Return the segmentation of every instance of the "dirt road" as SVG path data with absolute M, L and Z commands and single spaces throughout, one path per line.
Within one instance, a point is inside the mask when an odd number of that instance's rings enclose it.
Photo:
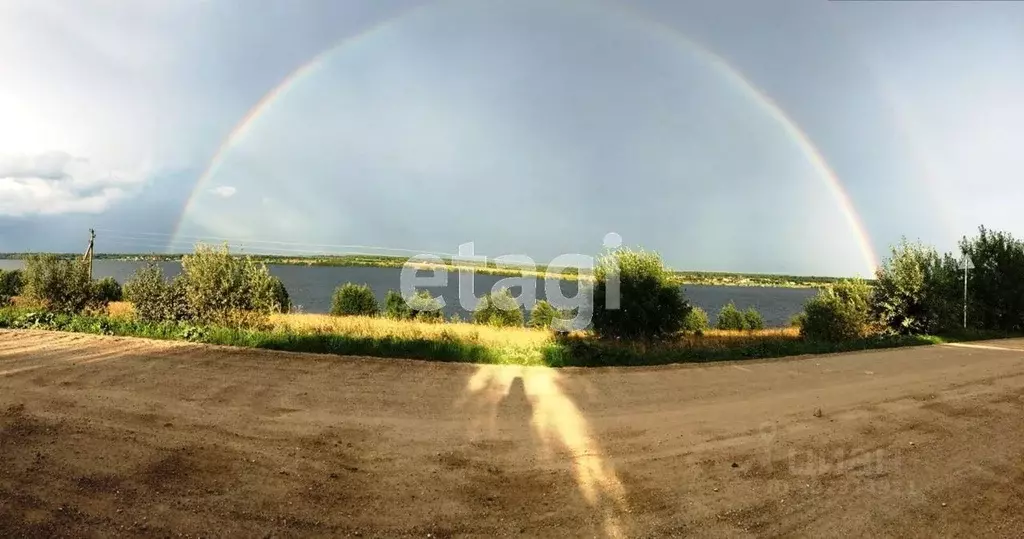
M 319 356 L 44 332 L 0 331 L 0 537 L 98 536 L 359 536 L 363 537 L 536 536 L 934 536 L 949 535 L 1024 537 L 1024 341 L 996 341 L 969 346 L 943 346 L 785 360 L 635 369 L 547 370 Z

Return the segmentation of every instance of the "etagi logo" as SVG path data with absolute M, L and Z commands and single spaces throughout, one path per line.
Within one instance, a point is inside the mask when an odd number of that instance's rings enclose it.
M 518 289 L 522 291 L 511 305 L 494 305 L 500 309 L 527 309 L 537 302 L 538 282 L 543 280 L 544 299 L 562 312 L 562 318 L 556 319 L 554 328 L 565 330 L 586 328 L 591 322 L 593 310 L 593 280 L 581 276 L 594 274 L 596 262 L 593 256 L 576 253 L 560 254 L 550 261 L 542 271 L 531 257 L 521 254 L 501 255 L 492 260 L 498 268 L 521 271 L 522 275 L 503 278 L 497 281 L 489 292 L 493 294 L 505 290 Z M 403 265 L 400 277 L 400 292 L 407 301 L 420 290 L 438 287 L 447 287 L 449 283 L 449 267 L 441 257 L 430 254 L 420 254 L 412 257 Z M 459 244 L 457 256 L 453 257 L 451 263 L 458 275 L 457 301 L 461 309 L 475 311 L 482 298 L 475 295 L 475 276 L 477 267 L 487 267 L 489 260 L 487 256 L 475 254 L 475 242 Z M 605 277 L 605 309 L 618 309 L 620 305 L 620 290 L 618 268 L 612 256 L 601 261 L 601 267 Z M 560 282 L 563 270 L 578 269 L 581 275 L 575 296 L 564 296 Z M 613 232 L 605 235 L 602 244 L 607 252 L 622 247 L 622 237 Z M 443 309 L 450 300 L 442 295 L 435 297 L 437 309 Z M 424 266 L 433 268 L 433 275 L 420 275 Z

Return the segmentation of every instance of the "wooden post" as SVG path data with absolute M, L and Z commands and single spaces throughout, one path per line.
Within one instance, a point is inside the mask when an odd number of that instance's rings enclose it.
M 93 263 L 94 247 L 95 233 L 94 229 L 89 229 L 90 237 L 88 247 L 84 257 L 83 258 L 84 261 L 88 261 L 89 267 L 89 280 L 91 281 L 93 277 Z

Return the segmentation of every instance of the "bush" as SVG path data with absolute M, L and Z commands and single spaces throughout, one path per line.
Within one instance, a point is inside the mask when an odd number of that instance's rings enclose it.
M 754 307 L 750 307 L 743 313 L 744 319 L 744 325 L 745 329 L 753 331 L 754 330 L 760 330 L 765 328 L 764 320 L 762 316 Z
M 383 314 L 388 318 L 400 320 L 407 320 L 413 318 L 412 310 L 404 297 L 397 290 L 389 290 L 385 297 Z
M 693 307 L 684 319 L 683 327 L 684 331 L 699 332 L 707 331 L 710 327 L 709 318 L 707 312 L 703 309 L 699 307 Z
M 805 304 L 805 315 L 800 334 L 809 339 L 818 341 L 837 342 L 852 340 L 864 337 L 869 315 L 871 290 L 862 280 L 841 281 L 829 288 L 824 289 Z
M 191 311 L 188 305 L 184 283 L 180 277 L 169 283 L 165 280 L 161 268 L 154 264 L 148 264 L 137 270 L 133 276 L 126 282 L 123 288 L 123 298 L 132 304 L 135 317 L 139 320 L 149 322 L 178 321 L 189 320 L 193 318 Z
M 111 302 L 121 301 L 123 297 L 123 293 L 121 285 L 112 277 L 106 277 L 92 283 L 92 301 L 99 305 L 105 305 Z
M 444 322 L 444 314 L 442 305 L 440 301 L 432 296 L 430 292 L 426 290 L 420 290 L 406 301 L 406 302 L 414 319 L 427 322 Z
M 182 257 L 181 283 L 189 307 L 196 319 L 203 322 L 233 325 L 238 325 L 239 320 L 252 321 L 274 310 L 276 300 L 273 280 L 264 264 L 256 262 L 250 257 L 233 257 L 226 245 L 220 248 L 198 244 L 193 254 Z M 243 318 L 239 318 L 242 313 L 246 313 Z
M 728 303 L 719 310 L 716 327 L 720 330 L 742 330 L 747 329 L 747 319 L 743 312 L 736 308 L 732 301 Z
M 139 268 L 135 272 L 125 283 L 123 287 L 123 298 L 132 304 L 135 316 L 141 320 L 148 321 L 158 321 L 163 320 L 162 299 L 167 286 L 160 268 L 154 264 L 148 264 Z
M 891 255 L 876 272 L 876 282 L 872 300 L 872 312 L 875 318 L 890 331 L 901 334 L 927 334 L 956 328 L 956 293 L 958 277 L 957 262 L 950 254 L 941 259 L 935 249 L 903 239 L 900 244 L 892 249 Z
M 475 323 L 502 327 L 523 326 L 524 322 L 524 315 L 515 298 L 505 288 L 501 290 L 485 295 L 478 304 L 473 316 Z
M 550 328 L 557 317 L 561 317 L 557 309 L 545 300 L 538 300 L 530 312 L 528 326 L 535 328 Z
M 399 320 L 416 320 L 428 322 L 444 322 L 443 308 L 441 302 L 435 298 L 426 290 L 420 290 L 408 298 L 403 298 L 398 291 L 390 290 L 386 295 L 383 313 L 386 317 Z
M 594 299 L 592 324 L 595 331 L 600 337 L 656 339 L 670 335 L 680 330 L 691 307 L 685 299 L 681 287 L 673 281 L 671 273 L 665 268 L 659 255 L 650 252 L 619 249 L 608 253 L 600 258 L 595 269 Z M 617 278 L 618 284 L 618 308 L 607 305 L 611 294 L 615 294 L 614 285 Z
M 276 276 L 271 276 L 270 280 L 272 303 L 271 307 L 273 312 L 277 312 L 285 314 L 292 310 L 292 305 L 289 294 L 282 280 Z
M 21 295 L 23 279 L 21 270 L 0 270 L 0 296 L 12 297 Z
M 801 328 L 803 326 L 806 319 L 806 312 L 801 312 L 794 315 L 789 319 L 789 327 Z
M 331 312 L 332 315 L 355 316 L 373 316 L 379 313 L 378 303 L 371 289 L 366 285 L 357 285 L 350 282 L 336 288 L 333 296 Z
M 53 311 L 64 313 L 76 313 L 82 311 L 92 300 L 92 285 L 90 281 L 88 264 L 76 259 L 63 259 L 51 254 L 31 255 L 24 260 L 26 265 L 22 276 L 23 280 L 23 292 L 27 297 L 40 302 Z

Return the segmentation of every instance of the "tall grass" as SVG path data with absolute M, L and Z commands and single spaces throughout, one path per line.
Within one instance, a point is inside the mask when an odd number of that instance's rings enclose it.
M 194 325 L 184 322 L 147 322 L 136 319 L 129 303 L 115 302 L 101 314 L 58 315 L 18 306 L 0 308 L 0 328 L 31 328 L 187 341 L 298 352 L 497 364 L 564 366 L 631 366 L 775 357 L 937 343 L 944 339 L 927 336 L 888 337 L 882 336 L 839 343 L 820 343 L 803 339 L 796 328 L 737 331 L 710 330 L 702 335 L 681 334 L 659 342 L 635 342 L 598 339 L 586 332 L 576 332 L 562 337 L 548 330 L 521 327 L 503 328 L 464 323 L 441 324 L 411 320 L 395 320 L 378 317 L 336 317 L 312 314 L 274 314 L 260 327 L 234 328 Z M 970 334 L 956 336 L 957 341 L 996 335 Z

